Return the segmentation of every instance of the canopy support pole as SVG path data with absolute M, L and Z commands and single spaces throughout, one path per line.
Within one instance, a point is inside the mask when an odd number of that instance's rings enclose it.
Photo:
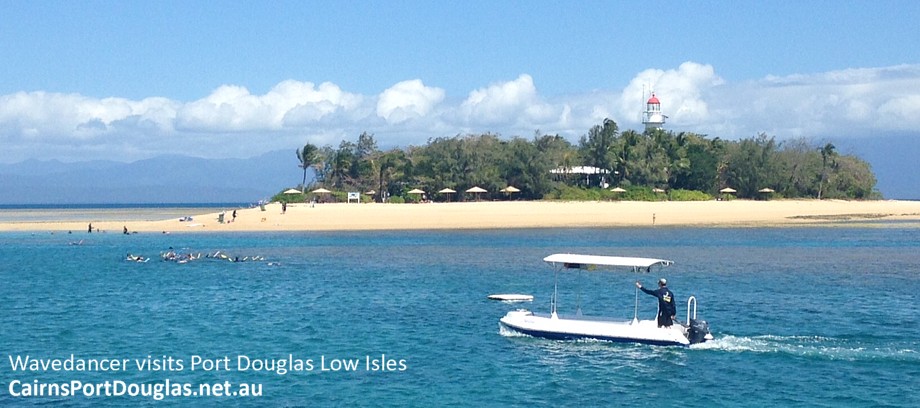
M 638 315 L 639 289 L 638 287 L 635 287 L 635 296 L 634 315 L 633 324 L 637 324 L 638 323 L 638 319 L 637 317 Z M 634 266 L 634 272 L 638 274 L 638 268 Z
M 576 298 L 576 309 L 575 316 L 581 316 L 582 314 L 580 305 L 582 290 L 582 273 L 580 268 L 579 268 L 576 285 L 577 289 Z
M 551 303 L 551 318 L 557 318 L 557 299 L 558 277 L 558 268 L 554 268 L 554 289 L 552 298 Z

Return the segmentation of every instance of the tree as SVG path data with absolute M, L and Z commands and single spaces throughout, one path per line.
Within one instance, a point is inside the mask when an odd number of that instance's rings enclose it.
M 642 135 L 635 147 L 635 152 L 639 160 L 636 161 L 632 175 L 638 184 L 649 186 L 661 187 L 668 184 L 670 168 L 671 164 L 664 147 L 671 144 L 668 133 L 661 130 L 654 129 Z
M 364 159 L 370 157 L 374 155 L 378 152 L 377 144 L 374 138 L 374 135 L 366 132 L 363 132 L 359 135 L 357 143 L 355 147 L 355 153 L 359 159 Z
M 540 155 L 547 158 L 553 167 L 563 167 L 568 168 L 574 166 L 575 152 L 571 143 L 563 137 L 558 135 L 542 135 L 544 136 L 535 135 L 533 143 Z
M 822 170 L 821 172 L 817 199 L 821 200 L 825 184 L 828 182 L 828 166 L 835 167 L 834 160 L 836 156 L 835 147 L 832 143 L 827 143 L 826 145 L 819 149 L 822 160 Z
M 877 198 L 878 194 L 874 189 L 877 181 L 868 163 L 853 156 L 846 155 L 836 157 L 834 163 L 835 176 L 833 180 L 832 188 L 829 188 L 828 194 L 832 192 L 838 197 L 843 198 L 868 199 Z
M 775 186 L 769 186 L 786 197 L 815 197 L 818 193 L 820 180 L 815 176 L 820 174 L 821 161 L 818 153 L 804 138 L 785 142 L 778 158 L 784 170 L 785 177 Z
M 591 128 L 586 136 L 582 136 L 580 143 L 580 150 L 587 164 L 608 171 L 614 167 L 616 160 L 615 147 L 618 134 L 618 126 L 615 121 L 605 118 L 603 126 L 597 125 Z
M 384 192 L 392 193 L 391 189 L 394 187 L 392 181 L 404 177 L 405 173 L 405 165 L 407 162 L 406 153 L 398 149 L 394 149 L 389 151 L 381 153 L 377 153 L 370 161 L 374 174 L 374 183 L 378 199 L 380 202 L 385 196 Z
M 554 167 L 549 156 L 541 153 L 536 144 L 521 138 L 514 138 L 504 145 L 504 151 L 498 166 L 500 175 L 507 185 L 512 185 L 522 190 L 521 197 L 541 198 L 550 188 L 550 169 Z
M 779 170 L 778 164 L 775 158 L 776 154 L 776 143 L 774 138 L 762 133 L 754 138 L 741 140 L 738 144 L 730 146 L 726 153 L 725 165 L 722 170 L 722 176 L 726 185 L 730 185 L 738 191 L 738 196 L 749 198 L 757 197 L 759 189 L 767 185 L 775 185 Z
M 672 132 L 668 132 L 657 137 L 660 149 L 663 149 L 668 161 L 666 170 L 667 184 L 672 187 L 676 185 L 680 179 L 688 173 L 690 169 L 690 162 L 687 156 L 687 147 L 696 135 L 681 132 L 675 136 Z M 658 133 L 665 133 L 660 131 Z
M 357 159 L 355 151 L 356 147 L 354 143 L 342 140 L 337 150 L 335 150 L 331 159 L 331 168 L 329 168 L 328 182 L 335 186 L 341 186 L 351 184 L 353 171 L 355 173 Z
M 306 188 L 306 183 L 307 169 L 319 162 L 318 154 L 319 150 L 316 146 L 308 143 L 303 148 L 296 151 L 297 156 L 300 163 L 299 167 L 303 169 L 303 180 L 301 184 L 301 192 L 304 193 Z
M 631 185 L 634 181 L 632 171 L 637 166 L 640 159 L 636 156 L 635 152 L 639 144 L 643 139 L 643 135 L 631 129 L 623 132 L 620 136 L 619 141 L 615 148 L 615 169 L 614 174 L 619 176 L 620 179 L 627 180 Z
M 723 144 L 721 139 L 706 140 L 702 136 L 694 134 L 688 134 L 684 143 L 685 157 L 687 164 L 687 169 L 676 174 L 672 188 L 701 191 L 714 194 L 717 190 L 719 160 L 723 155 Z

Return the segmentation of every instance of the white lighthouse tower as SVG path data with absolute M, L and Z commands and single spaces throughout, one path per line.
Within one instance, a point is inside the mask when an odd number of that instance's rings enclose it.
M 667 117 L 661 113 L 660 102 L 654 93 L 652 93 L 651 97 L 648 99 L 646 109 L 643 114 L 643 120 L 642 122 L 645 126 L 645 131 L 649 131 L 655 129 L 662 129 L 663 126 Z

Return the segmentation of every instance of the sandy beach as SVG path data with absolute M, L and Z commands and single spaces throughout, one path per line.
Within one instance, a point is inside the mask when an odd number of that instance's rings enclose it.
M 224 223 L 218 223 L 219 213 L 191 214 L 193 221 L 181 221 L 177 218 L 141 220 L 134 218 L 109 217 L 104 220 L 93 219 L 98 213 L 88 213 L 86 219 L 78 220 L 72 213 L 69 219 L 18 220 L 8 216 L 0 224 L 0 231 L 64 231 L 85 232 L 90 222 L 96 230 L 120 234 L 126 226 L 130 232 L 169 232 L 300 231 L 476 229 L 509 228 L 555 228 L 663 226 L 744 227 L 820 225 L 872 225 L 895 221 L 899 225 L 920 225 L 920 201 L 890 201 L 787 200 L 761 201 L 734 200 L 697 202 L 577 202 L 527 201 L 411 204 L 290 204 L 283 215 L 280 203 L 267 204 L 265 211 L 258 208 L 237 209 L 237 219 L 232 221 L 232 208 L 225 209 Z

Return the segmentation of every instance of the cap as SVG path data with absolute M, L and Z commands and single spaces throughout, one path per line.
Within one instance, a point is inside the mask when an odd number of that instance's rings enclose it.
M 667 280 L 664 278 L 660 278 L 658 282 L 661 285 L 665 285 L 667 284 Z

